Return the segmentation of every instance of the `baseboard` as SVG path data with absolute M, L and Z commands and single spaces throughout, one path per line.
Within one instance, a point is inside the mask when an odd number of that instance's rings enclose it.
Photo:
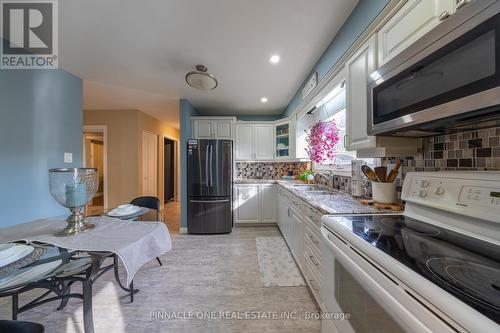
M 272 227 L 277 226 L 277 223 L 273 222 L 268 222 L 270 223 L 236 223 L 235 222 L 234 227 Z
M 188 231 L 187 227 L 180 227 L 179 233 L 180 232 L 182 234 L 187 234 L 188 232 Z

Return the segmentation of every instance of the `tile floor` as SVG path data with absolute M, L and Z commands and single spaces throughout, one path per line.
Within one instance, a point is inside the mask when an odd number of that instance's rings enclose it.
M 160 258 L 165 266 L 159 267 L 155 259 L 145 265 L 135 277 L 135 285 L 140 291 L 132 304 L 115 283 L 112 274 L 108 273 L 96 283 L 94 291 L 94 317 L 96 332 L 154 333 L 159 332 L 222 332 L 303 332 L 312 333 L 320 331 L 320 321 L 301 319 L 306 313 L 318 311 L 306 287 L 261 287 L 256 247 L 256 237 L 280 236 L 276 227 L 235 228 L 232 234 L 222 235 L 199 236 L 180 234 L 173 234 L 173 250 Z M 81 301 L 71 299 L 69 305 L 61 311 L 56 311 L 57 303 L 50 303 L 20 315 L 19 320 L 29 320 L 42 323 L 46 326 L 46 332 L 55 333 L 69 332 L 83 332 Z M 196 316 L 206 315 L 211 311 L 238 311 L 241 316 L 246 311 L 275 311 L 279 314 L 289 311 L 296 315 L 299 319 L 263 319 L 259 320 L 229 319 L 196 319 Z M 163 319 L 156 313 L 169 314 L 180 312 L 193 311 L 194 319 Z M 0 318 L 10 318 L 10 299 L 0 299 Z

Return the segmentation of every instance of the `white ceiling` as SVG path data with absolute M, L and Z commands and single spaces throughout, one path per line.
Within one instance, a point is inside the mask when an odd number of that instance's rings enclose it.
M 65 0 L 59 2 L 60 20 L 60 66 L 84 79 L 84 107 L 88 109 L 137 108 L 178 126 L 178 116 L 168 114 L 174 99 L 187 98 L 204 114 L 280 114 L 355 6 L 356 0 L 148 0 Z M 219 79 L 219 86 L 215 91 L 205 92 L 194 90 L 185 83 L 183 76 L 197 64 L 204 64 Z M 282 57 L 278 65 L 270 64 L 269 57 L 276 53 Z M 264 95 L 270 100 L 264 105 L 259 101 Z

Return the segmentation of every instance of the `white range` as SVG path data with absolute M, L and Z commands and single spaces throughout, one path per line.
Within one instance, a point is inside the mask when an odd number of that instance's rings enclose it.
M 500 172 L 426 172 L 421 173 L 408 173 L 404 183 L 402 197 L 407 203 L 404 215 L 358 215 L 326 216 L 322 218 L 322 242 L 324 257 L 323 273 L 324 281 L 322 292 L 326 310 L 322 324 L 322 332 L 437 332 L 465 332 L 500 333 Z

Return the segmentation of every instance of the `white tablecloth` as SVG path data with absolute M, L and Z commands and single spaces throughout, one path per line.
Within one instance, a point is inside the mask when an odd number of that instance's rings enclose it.
M 43 219 L 0 229 L 0 243 L 6 243 L 15 241 L 40 242 L 51 244 L 64 248 L 85 251 L 102 251 L 116 253 L 123 263 L 127 273 L 127 287 L 133 279 L 134 276 L 143 264 L 169 251 L 172 246 L 171 239 L 167 228 L 163 222 L 145 222 L 127 221 L 106 217 L 93 217 L 86 220 L 95 224 L 95 228 L 75 236 L 59 237 L 53 235 L 66 226 L 66 220 L 53 220 Z

